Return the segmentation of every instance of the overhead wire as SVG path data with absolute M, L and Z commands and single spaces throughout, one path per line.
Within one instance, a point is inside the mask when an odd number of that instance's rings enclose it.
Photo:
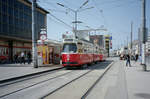
M 41 2 L 41 0 L 38 0 L 37 4 L 38 2 L 41 3 L 46 4 L 46 5 L 50 4 L 51 6 L 48 7 L 54 6 L 52 7 L 56 9 L 57 9 L 57 6 L 53 5 L 56 4 L 49 1 L 44 0 L 44 2 Z
M 104 26 L 105 24 L 107 28 L 108 26 L 108 21 L 107 23 L 105 16 L 104 18 L 103 10 L 98 8 L 97 3 L 96 4 L 95 0 L 92 0 L 96 8 L 103 19 L 104 21 Z
M 49 15 L 50 15 L 58 21 L 62 23 L 68 27 L 72 29 L 72 26 L 71 26 L 60 19 L 53 15 L 54 14 L 49 13 Z
M 77 8 L 78 6 L 74 4 L 71 2 L 69 2 L 65 0 L 63 0 L 66 4 L 71 5 Z
M 52 8 L 53 11 L 60 12 L 65 12 L 66 15 L 72 20 L 74 20 L 74 17 L 67 13 L 69 12 L 65 11 L 61 11 L 53 9 Z M 48 3 L 49 2 L 45 3 L 48 4 Z M 51 10 L 50 8 L 49 10 Z M 66 8 L 66 10 L 67 10 L 67 9 Z M 58 19 L 58 18 L 57 17 L 57 19 Z M 60 20 L 59 19 L 59 21 L 60 21 Z M 62 21 L 61 20 L 61 22 L 62 22 Z
M 54 15 L 51 13 L 48 14 L 58 21 L 68 27 L 72 29 L 72 26 L 71 26 L 65 22 L 58 18 Z M 57 10 L 53 9 L 53 10 L 61 12 L 66 12 L 62 10 Z M 47 2 L 44 4 L 49 4 L 51 2 Z M 43 2 L 39 1 L 37 1 L 41 3 Z M 49 9 L 47 8 L 47 10 L 51 10 Z M 49 17 L 49 16 L 48 15 L 48 17 Z
M 58 21 L 49 16 L 48 19 L 49 17 L 49 21 L 50 20 L 57 24 L 69 29 L 72 30 L 71 28 L 67 26 L 62 23 L 61 23 Z

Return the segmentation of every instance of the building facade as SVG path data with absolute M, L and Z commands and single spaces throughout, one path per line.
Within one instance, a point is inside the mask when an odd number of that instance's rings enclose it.
M 90 35 L 90 41 L 95 44 L 98 44 L 101 48 L 105 48 L 105 42 L 104 35 Z
M 25 54 L 29 51 L 31 51 L 32 45 L 31 41 L 32 41 L 32 3 L 28 0 L 0 0 L 0 58 L 1 62 L 5 59 L 11 61 L 13 61 L 13 58 L 15 54 L 20 54 L 23 50 L 25 53 Z M 48 12 L 42 8 L 38 6 L 36 8 L 35 25 L 36 23 L 35 29 L 36 35 L 36 39 L 39 39 L 39 35 L 41 27 L 42 28 L 47 28 L 47 16 L 46 16 Z
M 108 35 L 105 35 L 105 49 L 107 50 L 108 56 L 109 58 L 109 52 L 111 48 L 112 50 L 112 36 Z

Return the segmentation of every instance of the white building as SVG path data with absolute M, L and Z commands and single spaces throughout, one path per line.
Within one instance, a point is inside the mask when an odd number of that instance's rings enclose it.
M 148 36 L 146 44 L 146 54 L 150 54 L 150 36 Z

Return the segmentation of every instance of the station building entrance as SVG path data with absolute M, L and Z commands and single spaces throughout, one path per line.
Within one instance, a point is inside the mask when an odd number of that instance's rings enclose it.
M 6 39 L 1 38 L 0 41 L 0 63 L 13 63 L 14 61 L 14 55 L 17 54 L 18 56 L 19 57 L 22 51 L 23 52 L 24 52 L 26 57 L 27 53 L 32 51 L 32 45 L 30 41 L 26 41 L 20 40 L 22 41 L 15 39 L 17 40 L 13 39 L 8 38 L 10 39 L 4 38 Z

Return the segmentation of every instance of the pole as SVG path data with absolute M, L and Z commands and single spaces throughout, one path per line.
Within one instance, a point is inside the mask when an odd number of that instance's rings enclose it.
M 35 9 L 36 5 L 36 0 L 32 0 L 32 54 L 33 66 L 34 68 L 38 68 L 37 61 L 37 47 L 36 36 L 35 33 L 36 35 L 35 30 L 35 11 L 36 7 Z
M 132 33 L 133 29 L 133 22 L 131 22 L 131 48 L 130 46 L 131 50 L 131 55 L 132 53 L 132 41 L 133 31 Z
M 77 11 L 75 11 L 75 39 L 77 36 L 76 34 L 77 30 Z
M 128 35 L 127 37 L 127 49 L 128 47 Z
M 146 14 L 145 12 L 146 4 L 146 0 L 142 0 L 142 63 L 144 67 L 144 71 L 146 71 L 146 66 L 145 62 L 146 64 L 145 59 L 145 42 L 146 38 L 145 40 L 146 36 L 145 38 L 146 30 L 146 16 L 145 18 Z
M 108 43 L 109 41 L 108 46 L 108 58 L 110 55 L 109 51 L 110 47 L 110 38 L 109 40 Z

